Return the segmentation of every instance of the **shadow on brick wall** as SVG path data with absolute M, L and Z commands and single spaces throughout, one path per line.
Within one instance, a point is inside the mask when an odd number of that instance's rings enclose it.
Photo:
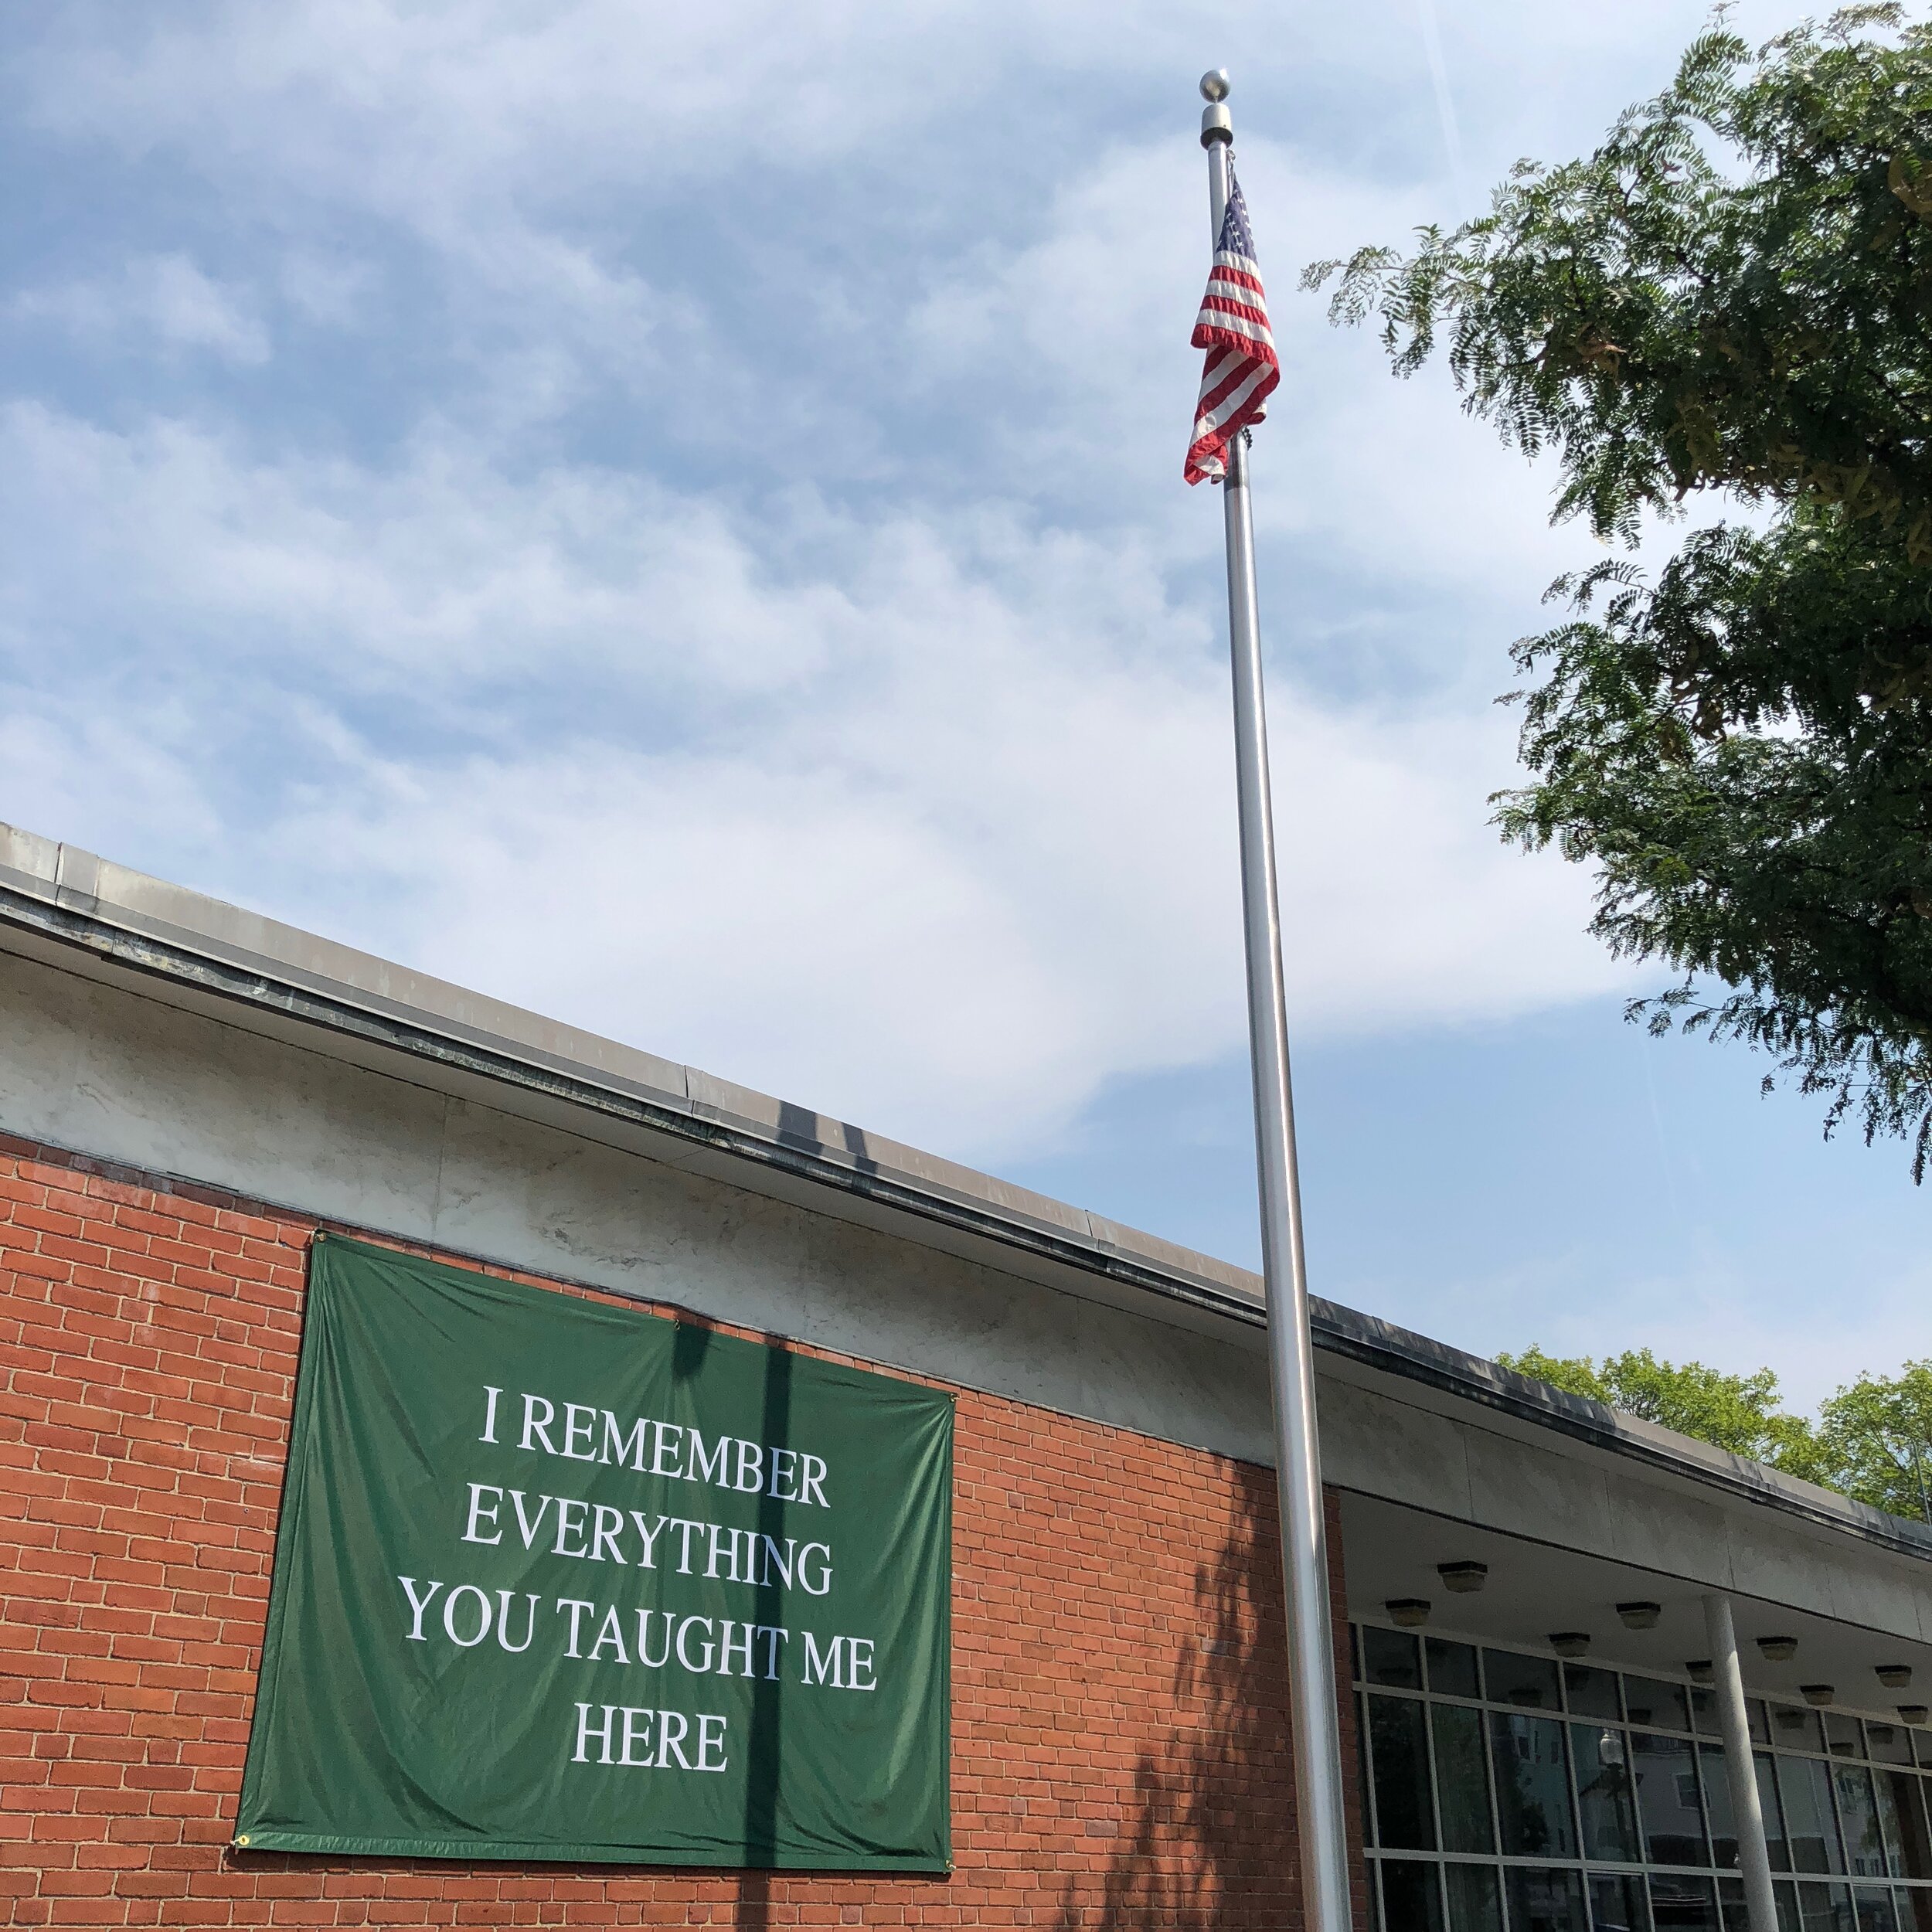
M 1196 1568 L 1195 1631 L 1181 1641 L 1172 1681 L 1177 1720 L 1166 1740 L 1151 1740 L 1138 1763 L 1132 1818 L 1098 1889 L 1087 1873 L 1070 1877 L 1063 1889 L 1057 1932 L 1233 1932 L 1233 1928 L 1292 1927 L 1300 1923 L 1281 1579 L 1272 1472 L 1244 1467 L 1237 1471 L 1235 1521 L 1215 1560 Z M 1338 1525 L 1330 1517 L 1331 1552 L 1338 1558 Z

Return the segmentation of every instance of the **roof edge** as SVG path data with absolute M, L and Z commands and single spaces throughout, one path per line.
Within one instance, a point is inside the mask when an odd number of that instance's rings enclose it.
M 583 1107 L 962 1231 L 1253 1328 L 1267 1325 L 1261 1281 L 1250 1271 L 696 1070 L 577 1029 L 14 828 L 0 824 L 0 925 L 36 934 L 129 971 Z M 1315 1298 L 1310 1310 L 1315 1342 L 1325 1351 L 1762 1506 L 1923 1560 L 1932 1560 L 1932 1527 L 1906 1521 L 1340 1304 Z

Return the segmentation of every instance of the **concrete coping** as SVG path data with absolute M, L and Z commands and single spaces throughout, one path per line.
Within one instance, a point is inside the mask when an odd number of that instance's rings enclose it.
M 722 1129 L 727 1153 L 794 1157 L 810 1178 L 969 1226 L 974 1232 L 1259 1326 L 1267 1320 L 1262 1281 L 1251 1271 L 791 1103 L 536 1014 L 21 829 L 0 824 L 0 925 L 36 930 L 131 967 L 342 1031 L 359 1015 L 386 1025 L 381 1037 L 403 1052 L 434 1053 L 439 1043 L 471 1051 L 472 1069 L 511 1081 L 527 1069 L 568 1098 L 617 1097 L 665 1131 Z M 1583 1400 L 1376 1318 L 1319 1299 L 1311 1311 L 1317 1346 L 1453 1396 L 1908 1553 L 1932 1559 L 1932 1531 L 1599 1403 Z

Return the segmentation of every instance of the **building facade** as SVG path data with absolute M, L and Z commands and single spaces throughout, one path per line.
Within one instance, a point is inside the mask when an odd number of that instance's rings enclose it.
M 1299 1924 L 1261 1300 L 1243 1271 L 665 1060 L 580 1033 L 23 833 L 0 831 L 0 1491 L 9 1515 L 0 1598 L 7 1653 L 0 1889 L 17 1924 L 916 1924 L 1219 1927 Z M 343 1235 L 586 1304 L 944 1389 L 956 1400 L 951 1519 L 950 1870 L 890 1872 L 257 1851 L 239 1842 L 238 1809 L 257 1693 L 315 1243 Z M 1923 1699 L 1932 1679 L 1932 1536 L 1902 1522 L 1337 1307 L 1316 1310 L 1338 1658 L 1358 1851 L 1358 1923 L 1396 1932 L 1737 1932 L 1747 1924 L 1738 1815 L 1708 1675 L 1711 1600 L 1735 1618 L 1777 1915 L 1784 1931 L 1932 1932 Z

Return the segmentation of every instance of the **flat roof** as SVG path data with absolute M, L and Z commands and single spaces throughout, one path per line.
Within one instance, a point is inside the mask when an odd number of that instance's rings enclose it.
M 116 977 L 213 998 L 301 1029 L 319 1051 L 397 1053 L 710 1149 L 742 1165 L 747 1186 L 764 1175 L 810 1184 L 1036 1261 L 1073 1269 L 1135 1298 L 1151 1297 L 1197 1320 L 1266 1326 L 1263 1283 L 1251 1271 L 845 1123 L 332 941 L 31 832 L 0 824 L 0 948 L 43 952 L 48 943 Z M 1932 1559 L 1932 1527 L 1904 1520 L 1332 1301 L 1315 1298 L 1311 1309 L 1315 1342 L 1330 1355 L 1910 1556 Z

